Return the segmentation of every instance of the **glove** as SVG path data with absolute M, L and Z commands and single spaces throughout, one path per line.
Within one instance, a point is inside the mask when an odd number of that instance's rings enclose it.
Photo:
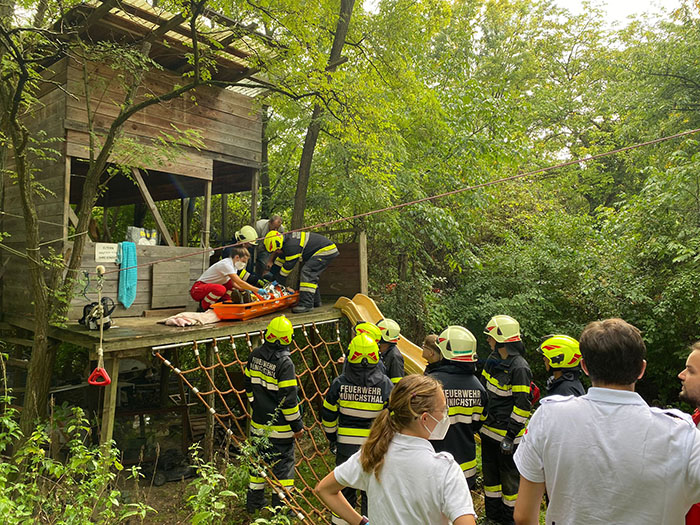
M 329 442 L 329 449 L 331 453 L 335 455 L 337 452 L 337 443 L 336 441 L 333 441 Z
M 260 288 L 257 290 L 257 294 L 264 297 L 265 296 L 267 295 L 266 289 Z
M 512 455 L 514 446 L 513 441 L 511 438 L 506 437 L 502 440 L 500 444 L 500 450 L 503 455 Z
M 275 280 L 270 283 L 273 287 L 277 287 L 278 286 L 278 282 Z

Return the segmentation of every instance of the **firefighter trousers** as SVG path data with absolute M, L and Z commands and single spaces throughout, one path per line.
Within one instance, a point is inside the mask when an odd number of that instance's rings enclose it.
M 274 486 L 270 503 L 274 507 L 281 505 L 282 501 L 277 492 L 290 490 L 294 484 L 294 440 L 285 439 L 281 440 L 270 438 L 270 445 L 259 452 L 266 465 L 271 465 L 271 470 L 274 478 L 270 476 L 270 480 Z M 259 472 L 251 472 L 249 482 L 246 506 L 249 512 L 264 507 L 267 503 L 264 496 L 266 480 Z
M 320 276 L 325 269 L 338 254 L 337 252 L 331 254 L 320 256 L 314 255 L 305 262 L 301 269 L 300 275 L 299 296 L 299 306 L 309 307 L 320 306 L 321 302 L 320 289 L 319 291 L 318 284 Z
M 493 521 L 506 525 L 513 525 L 513 510 L 517 497 L 520 478 L 519 473 L 511 455 L 502 454 L 500 450 L 500 442 L 481 434 L 482 466 L 485 497 L 485 512 L 487 517 Z

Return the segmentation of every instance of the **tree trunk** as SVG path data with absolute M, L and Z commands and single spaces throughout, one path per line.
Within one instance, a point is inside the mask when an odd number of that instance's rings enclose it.
M 294 202 L 294 206 L 291 227 L 294 229 L 303 227 L 307 193 L 308 189 L 311 165 L 321 125 L 320 120 L 324 112 L 321 104 L 314 104 L 311 121 L 307 130 L 298 171 L 298 179 Z M 355 0 L 341 0 L 338 20 L 328 63 L 327 72 L 333 72 L 339 64 L 342 50 L 346 40 Z

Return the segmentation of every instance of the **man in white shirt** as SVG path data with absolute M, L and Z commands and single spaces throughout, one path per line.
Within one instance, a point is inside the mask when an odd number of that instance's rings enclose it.
M 517 525 L 538 525 L 539 511 L 545 487 L 550 500 L 546 520 L 547 525 L 624 525 L 628 524 L 681 525 L 689 508 L 700 499 L 700 433 L 688 416 L 678 411 L 652 408 L 634 391 L 636 382 L 643 376 L 646 366 L 645 355 L 646 349 L 639 330 L 621 319 L 591 322 L 579 337 L 583 370 L 591 379 L 593 387 L 582 397 L 551 396 L 541 400 L 541 406 L 532 417 L 526 433 L 514 457 L 521 479 L 514 517 Z

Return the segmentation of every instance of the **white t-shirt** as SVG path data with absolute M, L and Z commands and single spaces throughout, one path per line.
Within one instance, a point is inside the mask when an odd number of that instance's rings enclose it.
M 418 437 L 396 434 L 390 443 L 381 472 L 379 482 L 373 473 L 364 472 L 359 460 L 359 451 L 334 470 L 336 480 L 342 485 L 364 490 L 368 495 L 368 515 L 371 525 L 445 525 L 463 515 L 470 514 L 476 516 L 466 480 L 459 466 L 448 452 L 435 453 L 429 441 Z
M 225 257 L 211 266 L 199 277 L 198 281 L 211 284 L 225 284 L 229 279 L 229 275 L 238 273 L 234 266 L 233 260 L 229 257 Z
M 567 525 L 681 525 L 685 523 L 684 516 L 692 505 L 700 500 L 700 432 L 685 413 L 650 408 L 638 394 L 634 392 L 592 387 L 584 397 L 554 396 L 543 398 L 540 407 L 531 418 L 527 432 L 513 457 L 520 474 L 531 482 L 544 482 L 550 499 L 546 520 L 546 524 Z

